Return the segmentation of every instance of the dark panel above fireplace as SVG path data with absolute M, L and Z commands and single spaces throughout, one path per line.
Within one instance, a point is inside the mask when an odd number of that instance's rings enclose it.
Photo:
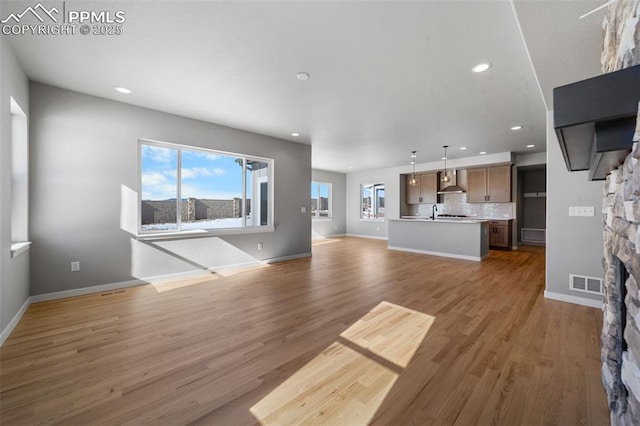
M 631 67 L 560 87 L 554 88 L 554 126 L 568 170 L 572 171 L 589 170 L 589 180 L 602 180 L 613 168 L 617 167 L 630 150 L 640 98 L 640 65 Z

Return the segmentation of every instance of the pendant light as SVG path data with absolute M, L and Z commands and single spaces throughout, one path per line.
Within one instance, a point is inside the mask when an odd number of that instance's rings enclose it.
M 414 186 L 417 184 L 417 181 L 415 173 L 416 153 L 417 151 L 413 150 L 415 151 L 412 151 L 411 160 L 411 162 L 413 169 L 411 177 L 409 180 L 409 185 Z
M 443 145 L 444 151 L 444 158 L 443 156 L 444 162 L 444 170 L 442 178 L 441 176 L 441 181 L 445 183 L 449 183 L 451 180 L 450 176 L 448 174 L 446 160 L 447 162 L 447 151 L 448 145 Z

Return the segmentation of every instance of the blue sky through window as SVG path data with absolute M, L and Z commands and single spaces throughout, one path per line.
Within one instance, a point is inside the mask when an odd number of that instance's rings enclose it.
M 193 197 L 200 199 L 223 199 L 242 198 L 242 163 L 236 162 L 236 157 L 232 156 L 182 149 L 182 198 Z M 162 200 L 175 199 L 177 195 L 177 149 L 142 144 L 141 158 L 142 200 Z

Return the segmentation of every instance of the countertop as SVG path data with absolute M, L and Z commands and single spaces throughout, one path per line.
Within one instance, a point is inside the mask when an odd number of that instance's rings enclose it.
M 458 218 L 437 218 L 434 220 L 430 218 L 420 217 L 408 217 L 404 216 L 399 219 L 388 219 L 391 220 L 407 222 L 419 222 L 442 223 L 452 223 L 469 224 L 473 224 L 485 222 L 489 222 L 489 219 L 480 219 Z

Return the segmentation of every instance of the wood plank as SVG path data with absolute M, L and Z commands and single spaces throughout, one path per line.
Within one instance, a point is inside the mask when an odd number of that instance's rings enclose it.
M 599 336 L 602 322 L 600 310 L 543 299 L 545 247 L 526 247 L 514 252 L 493 251 L 482 263 L 386 250 L 385 241 L 340 237 L 313 246 L 313 257 L 230 274 L 150 285 L 33 304 L 0 350 L 0 418 L 3 424 L 302 424 L 313 423 L 357 425 L 364 424 L 606 424 L 609 415 L 600 381 Z

